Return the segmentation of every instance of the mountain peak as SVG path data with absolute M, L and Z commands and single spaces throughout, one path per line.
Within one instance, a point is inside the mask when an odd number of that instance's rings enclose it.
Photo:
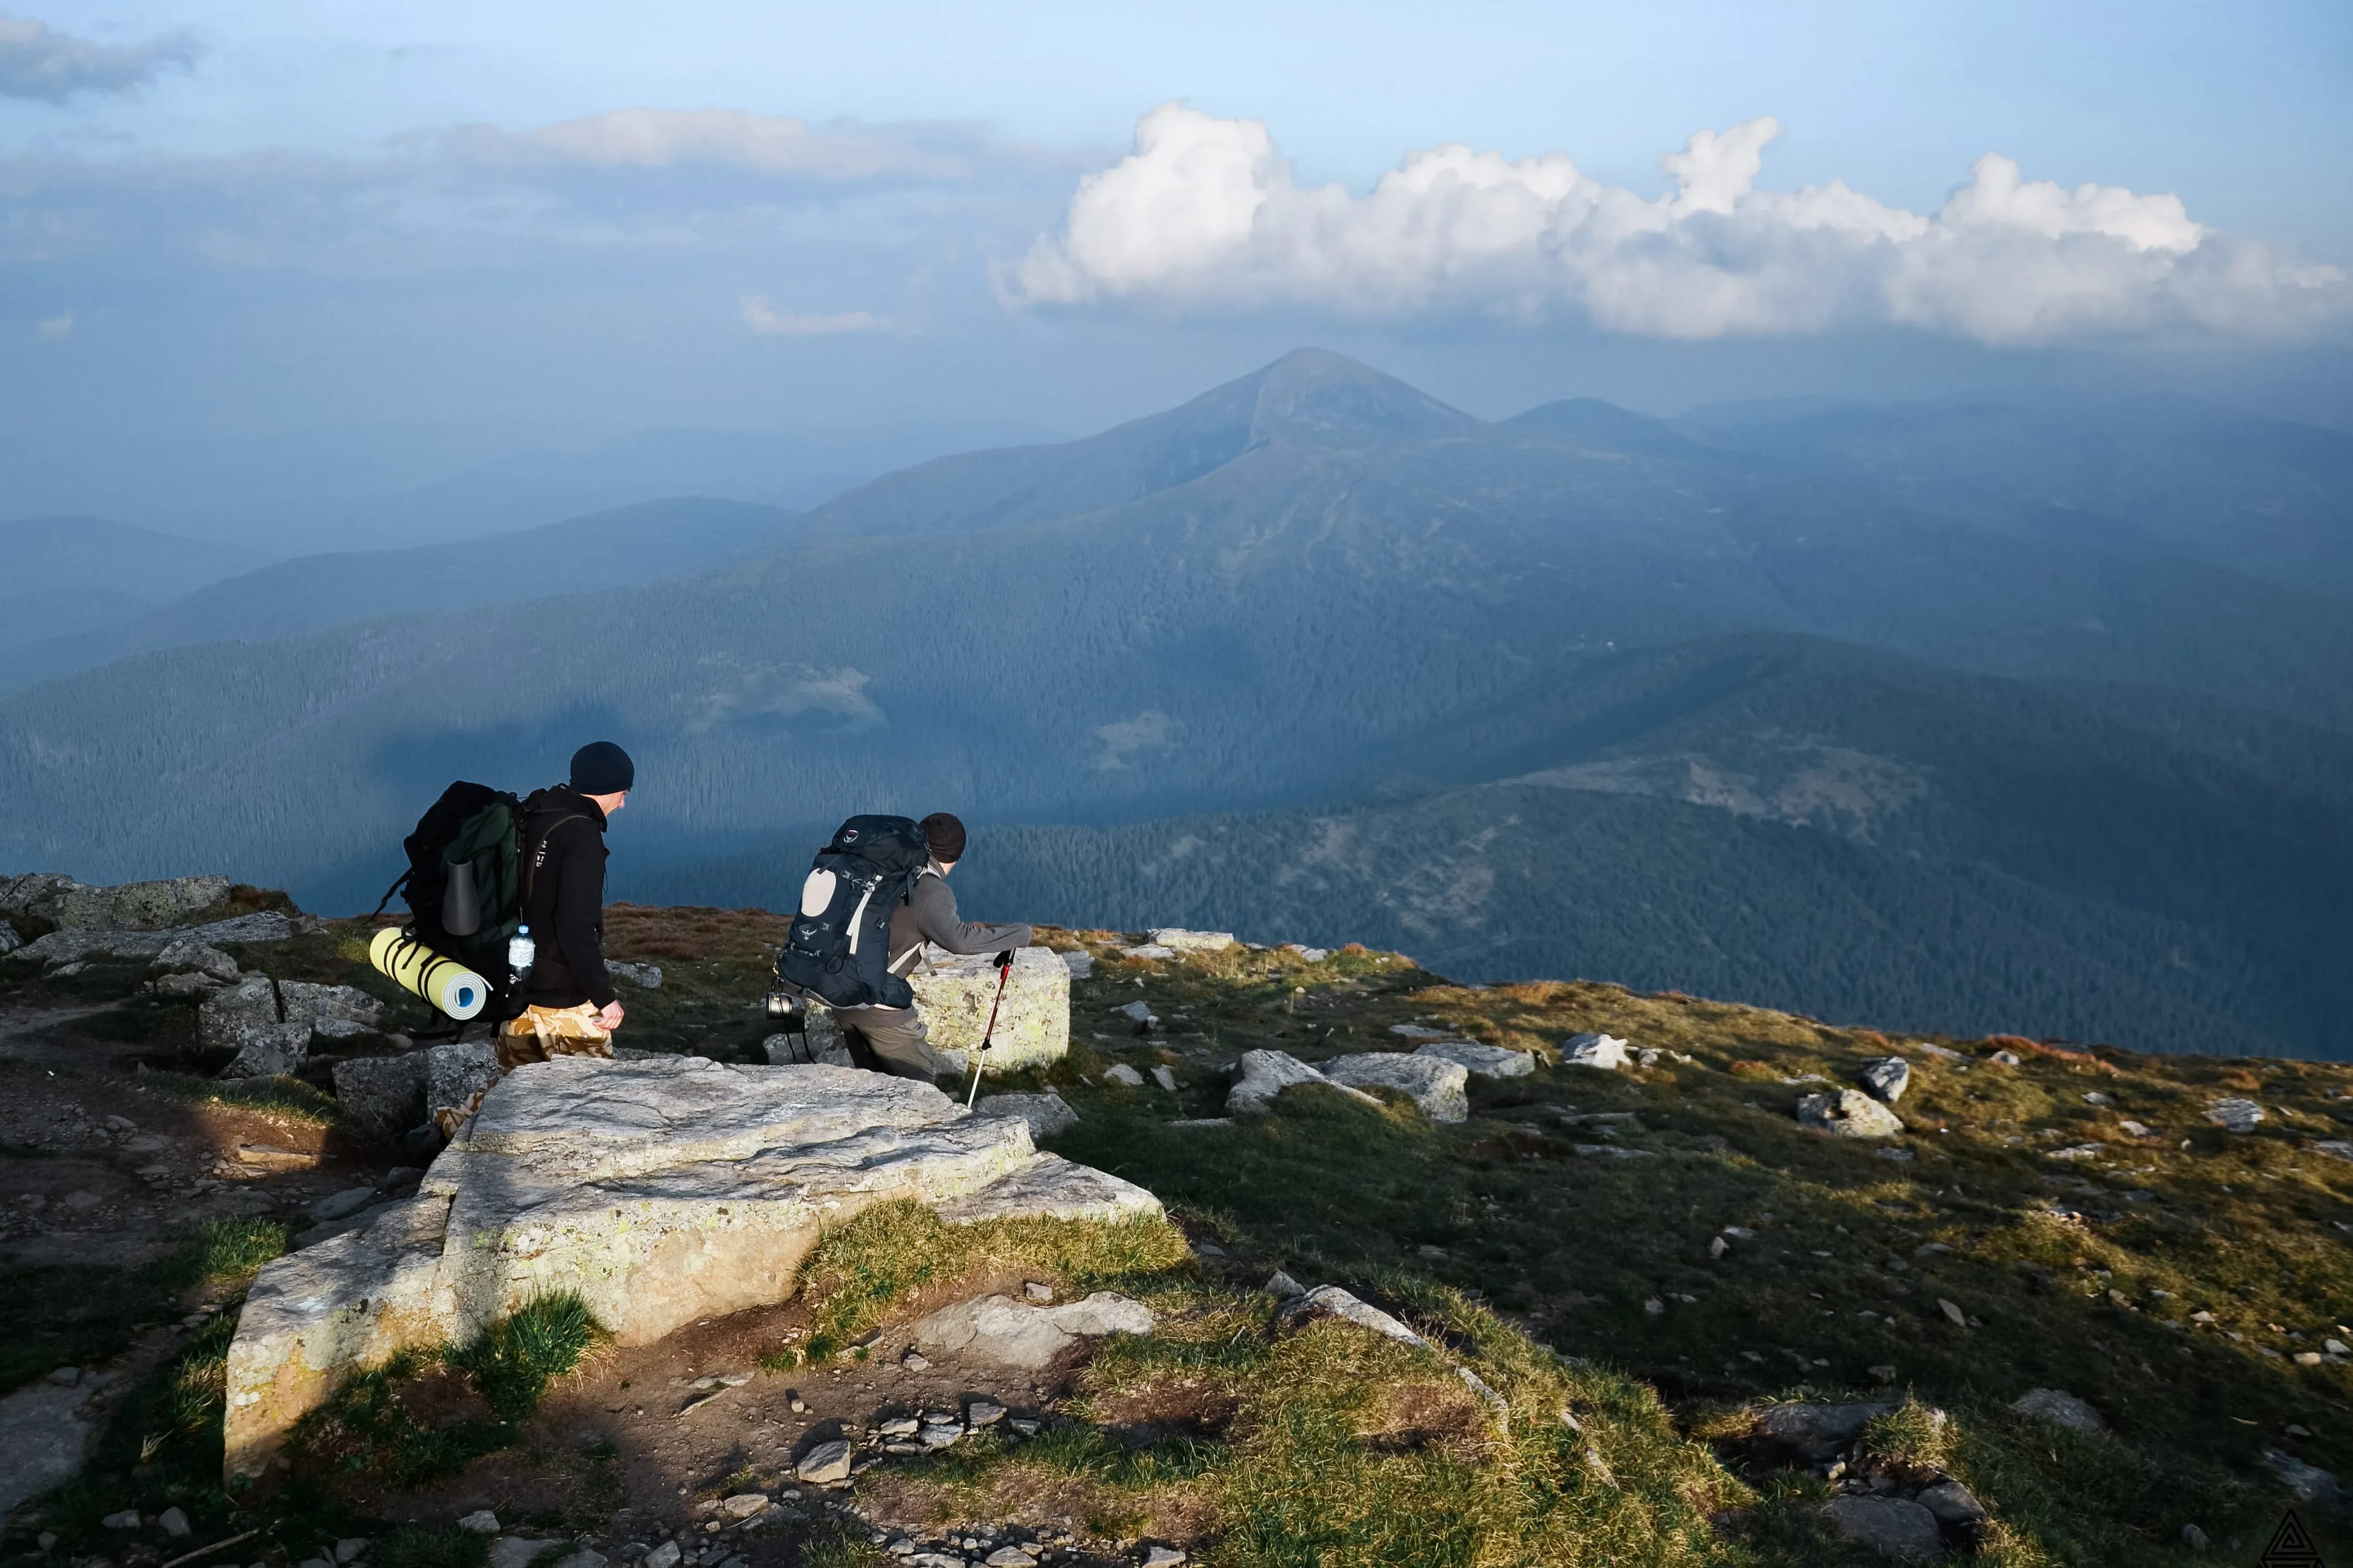
M 1250 433 L 1252 443 L 1280 438 L 1305 446 L 1350 447 L 1409 439 L 1436 438 L 1478 427 L 1481 422 L 1368 365 L 1331 351 L 1310 347 L 1294 350 L 1234 385 L 1238 390 L 1256 384 Z

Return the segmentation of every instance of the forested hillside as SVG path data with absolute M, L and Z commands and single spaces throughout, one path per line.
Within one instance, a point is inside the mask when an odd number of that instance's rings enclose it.
M 1605 405 L 1565 403 L 1485 425 L 1349 361 L 1303 353 L 1173 411 L 1080 442 L 944 459 L 867 485 L 799 520 L 783 549 L 712 570 L 609 593 L 149 654 L 0 697 L 0 864 L 117 878 L 237 863 L 326 909 L 369 904 L 396 871 L 399 836 L 452 776 L 529 788 L 587 737 L 617 738 L 638 756 L 640 790 L 614 834 L 616 888 L 691 901 L 783 901 L 816 830 L 856 810 L 946 810 L 1036 831 L 971 884 L 1006 913 L 1116 921 L 1145 910 L 1290 934 L 1367 931 L 1468 976 L 1594 974 L 1747 995 L 1821 1013 L 1966 1029 L 2005 1023 L 2147 1044 L 2353 1049 L 2327 977 L 2353 942 L 2345 834 L 2353 795 L 2353 620 L 2341 602 L 2136 541 L 2055 525 L 2042 502 L 1996 517 L 1912 506 L 1871 479 L 1710 445 Z M 1171 819 L 1261 812 L 1284 852 L 1187 882 L 1169 847 L 1219 837 Z M 1338 823 L 1361 853 L 1299 859 Z
M 116 622 L 259 563 L 255 554 L 231 546 L 156 531 L 101 518 L 78 515 L 38 517 L 0 521 L 0 558 L 7 566 L 0 575 L 0 648 L 9 648 Z M 17 655 L 0 662 L 0 673 L 17 667 Z

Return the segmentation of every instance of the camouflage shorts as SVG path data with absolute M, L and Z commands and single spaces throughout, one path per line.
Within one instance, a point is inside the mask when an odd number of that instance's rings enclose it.
M 461 1106 L 437 1108 L 431 1117 L 445 1139 L 454 1139 L 459 1129 L 474 1115 L 489 1088 L 513 1068 L 561 1056 L 576 1055 L 611 1059 L 613 1037 L 596 1022 L 600 1009 L 591 1003 L 563 1008 L 532 1005 L 522 1015 L 500 1026 L 495 1046 L 495 1068 L 492 1079 Z

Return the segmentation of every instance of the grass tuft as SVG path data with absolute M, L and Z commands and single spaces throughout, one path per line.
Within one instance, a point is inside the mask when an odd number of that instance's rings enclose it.
M 582 1298 L 568 1292 L 538 1297 L 465 1345 L 444 1350 L 442 1359 L 447 1365 L 466 1374 L 500 1420 L 512 1424 L 528 1418 L 550 1383 L 572 1373 L 606 1336 Z
M 490 1538 L 455 1526 L 409 1523 L 395 1527 L 373 1542 L 369 1555 L 371 1568 L 485 1568 L 490 1556 Z

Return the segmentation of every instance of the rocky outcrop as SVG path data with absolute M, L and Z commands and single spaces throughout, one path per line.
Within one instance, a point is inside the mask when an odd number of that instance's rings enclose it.
M 1097 1292 L 1079 1301 L 1050 1307 L 1029 1305 L 1000 1295 L 957 1303 L 936 1311 L 913 1326 L 912 1343 L 930 1356 L 959 1355 L 1008 1366 L 1036 1370 L 1046 1366 L 1082 1340 L 1117 1333 L 1147 1334 L 1155 1325 L 1155 1313 L 1140 1303 L 1110 1292 Z
M 1361 1089 L 1386 1088 L 1406 1094 L 1432 1122 L 1460 1122 L 1468 1119 L 1467 1070 L 1460 1062 L 1417 1054 L 1375 1052 L 1345 1056 L 1322 1062 L 1320 1070 L 1332 1081 Z
M 1602 1033 L 1582 1033 L 1568 1039 L 1562 1047 L 1562 1059 L 1565 1064 L 1612 1070 L 1622 1069 L 1630 1064 L 1628 1041 Z
M 1059 1093 L 1049 1090 L 1033 1093 L 1006 1093 L 979 1097 L 975 1109 L 983 1116 L 1014 1116 L 1021 1118 L 1029 1127 L 1033 1140 L 1050 1137 L 1079 1122 L 1078 1114 Z
M 997 1004 L 999 973 L 988 955 L 958 956 L 932 953 L 909 979 L 932 1046 L 961 1073 L 970 1072 L 969 1056 L 987 1035 L 992 1042 L 982 1072 L 989 1076 L 1060 1060 L 1069 1049 L 1071 973 L 1059 954 L 1041 946 L 1016 950 L 1014 964 L 1006 978 L 1001 1005 Z M 993 1034 L 987 1029 L 993 1005 L 997 1008 Z
M 1416 1047 L 1414 1054 L 1460 1063 L 1471 1076 L 1503 1079 L 1528 1076 L 1535 1069 L 1532 1054 L 1457 1038 L 1428 1042 Z
M 381 1027 L 385 1004 L 352 987 L 274 980 L 258 973 L 211 994 L 198 1008 L 198 1038 L 205 1047 L 237 1052 L 224 1076 L 234 1078 L 288 1074 L 301 1067 L 314 1035 L 334 1039 L 372 1032 Z
M 227 1472 L 258 1477 L 289 1428 L 352 1372 L 406 1346 L 463 1338 L 543 1293 L 575 1292 L 618 1342 L 648 1343 L 694 1320 L 780 1300 L 791 1293 L 799 1264 L 824 1232 L 874 1203 L 907 1197 L 933 1204 L 954 1221 L 1030 1215 L 1105 1219 L 1158 1212 L 1157 1200 L 1128 1182 L 1038 1152 L 1021 1118 L 973 1116 L 935 1088 L 910 1080 L 829 1067 L 739 1067 L 667 1056 L 637 1060 L 566 1058 L 521 1068 L 498 1082 L 409 1201 L 385 1210 L 370 1225 L 269 1265 L 259 1275 L 229 1358 Z
M 195 914 L 225 903 L 232 887 L 227 876 L 210 875 L 109 886 L 87 886 L 62 873 L 33 873 L 0 879 L 0 915 L 24 914 L 62 931 L 157 931 L 180 925 Z
M 1377 1106 L 1380 1101 L 1363 1091 L 1334 1081 L 1319 1070 L 1282 1052 L 1264 1049 L 1245 1052 L 1237 1065 L 1237 1080 L 1229 1093 L 1226 1108 L 1229 1115 L 1260 1115 L 1271 1112 L 1274 1099 L 1286 1089 L 1298 1085 L 1319 1085 Z
M 1838 1137 L 1880 1138 L 1902 1135 L 1905 1124 L 1891 1110 L 1860 1090 L 1842 1089 L 1832 1092 L 1818 1093 L 1802 1097 L 1795 1112 L 1800 1125 Z
M 427 1092 L 428 1059 L 426 1052 L 411 1052 L 396 1056 L 352 1058 L 335 1062 L 332 1070 L 335 1096 L 347 1118 L 382 1137 L 394 1137 L 421 1123 L 427 1113 Z
M 293 921 L 287 915 L 272 910 L 196 926 L 153 931 L 56 930 L 8 954 L 10 962 L 38 963 L 49 969 L 94 961 L 152 962 L 168 949 L 184 942 L 212 946 L 284 942 L 295 935 Z
M 1873 1060 L 1865 1066 L 1861 1074 L 1862 1084 L 1875 1097 L 1890 1105 L 1896 1104 L 1908 1086 L 1910 1075 L 1909 1063 L 1900 1056 Z

